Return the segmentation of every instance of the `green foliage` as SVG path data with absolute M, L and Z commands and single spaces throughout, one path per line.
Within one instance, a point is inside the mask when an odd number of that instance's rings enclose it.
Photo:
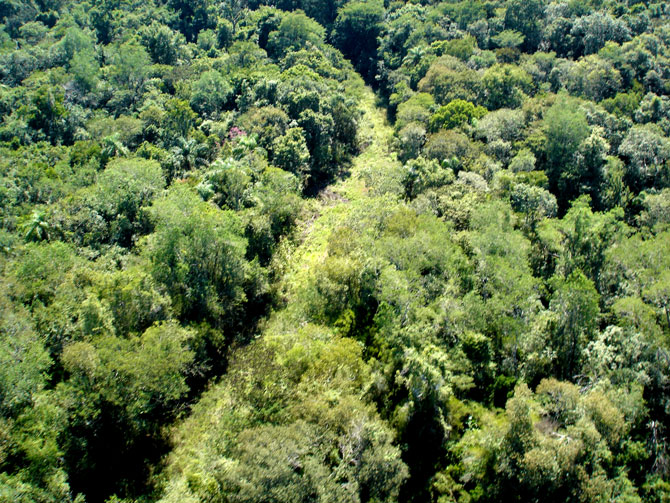
M 574 162 L 574 156 L 579 146 L 589 135 L 589 127 L 584 113 L 580 110 L 570 106 L 570 102 L 564 99 L 560 99 L 546 112 L 544 120 L 546 127 L 546 150 L 547 166 L 546 170 L 552 192 L 560 194 L 559 203 L 563 206 L 568 198 L 566 191 L 573 188 L 569 186 L 565 172 Z
M 557 498 L 563 501 L 598 501 L 603 491 L 621 501 L 640 501 L 626 474 L 608 477 L 602 460 L 611 454 L 610 449 L 616 445 L 616 440 L 610 435 L 615 431 L 620 434 L 627 429 L 623 416 L 617 412 L 611 397 L 597 389 L 581 395 L 574 385 L 552 379 L 542 381 L 534 394 L 524 385 L 518 385 L 512 399 L 508 401 L 504 416 L 484 416 L 480 427 L 467 432 L 456 449 L 465 464 L 464 477 L 486 484 L 490 491 L 483 499 L 491 502 L 514 487 L 515 501 L 522 501 L 526 498 L 546 497 Z
M 553 336 L 552 345 L 556 353 L 556 369 L 557 375 L 566 378 L 574 378 L 575 372 L 579 367 L 584 347 L 594 336 L 597 328 L 599 312 L 598 302 L 599 298 L 594 286 L 580 271 L 575 271 L 564 280 L 558 280 L 554 286 L 555 290 L 550 303 L 550 310 L 558 315 L 560 321 L 557 325 Z
M 370 63 L 376 58 L 377 46 L 377 37 L 381 32 L 384 15 L 384 8 L 383 3 L 375 0 L 369 1 L 361 1 L 355 0 L 347 3 L 339 9 L 334 25 L 332 38 L 336 46 L 341 50 L 344 55 L 352 60 L 355 66 L 365 77 L 372 78 L 374 74 L 374 69 Z
M 299 176 L 303 176 L 308 171 L 310 157 L 303 131 L 300 127 L 288 129 L 284 135 L 276 138 L 273 144 L 273 152 L 272 161 L 276 166 L 293 173 Z
M 39 136 L 40 132 L 42 135 L 39 139 L 47 139 L 54 143 L 68 140 L 66 133 L 68 111 L 64 106 L 64 96 L 61 90 L 54 87 L 45 85 L 41 87 L 35 92 L 30 101 L 20 110 L 21 114 L 29 127 L 33 129 Z
M 555 217 L 558 209 L 556 199 L 550 192 L 540 187 L 530 186 L 524 183 L 522 183 L 515 186 L 510 195 L 511 204 L 515 211 L 521 212 L 525 214 L 525 224 L 533 229 L 539 219 Z
M 102 337 L 92 342 L 75 342 L 65 347 L 62 358 L 63 365 L 70 374 L 73 385 L 89 387 L 111 405 L 125 409 L 125 414 L 133 421 L 145 421 L 160 415 L 188 391 L 185 379 L 194 355 L 185 347 L 192 334 L 174 324 L 163 324 L 150 327 L 140 336 L 126 339 L 113 337 Z
M 555 270 L 561 277 L 566 277 L 576 271 L 580 271 L 587 275 L 600 288 L 601 274 L 605 263 L 607 249 L 612 246 L 621 235 L 624 230 L 621 220 L 622 215 L 620 210 L 613 210 L 607 213 L 594 213 L 589 206 L 588 198 L 582 197 L 576 201 L 562 220 L 555 222 L 548 221 L 543 223 L 540 238 L 549 249 L 556 254 L 554 260 Z
M 406 168 L 407 172 L 403 180 L 403 184 L 405 188 L 405 193 L 408 198 L 413 199 L 430 188 L 438 188 L 453 182 L 455 177 L 452 169 L 443 167 L 435 159 L 427 160 L 423 158 L 408 161 Z
M 664 164 L 670 157 L 670 143 L 654 126 L 645 126 L 637 125 L 632 127 L 619 147 L 619 153 L 629 160 L 627 176 L 631 186 L 638 189 L 651 186 L 662 187 L 668 184 L 668 172 Z
M 93 187 L 85 189 L 64 202 L 62 206 L 62 213 L 58 212 L 53 217 L 55 227 L 62 237 L 79 244 L 97 246 L 108 243 L 113 243 L 129 248 L 138 237 L 149 232 L 150 226 L 141 208 L 149 204 L 153 199 L 165 186 L 165 180 L 160 166 L 156 161 L 133 158 L 129 159 L 116 159 L 110 162 L 104 171 L 100 173 L 97 184 Z
M 181 34 L 175 32 L 168 27 L 160 23 L 154 22 L 149 26 L 143 27 L 140 33 L 142 43 L 146 48 L 154 63 L 169 65 L 174 65 L 177 61 L 181 50 L 181 46 L 185 43 Z
M 439 108 L 430 119 L 430 126 L 432 131 L 436 131 L 441 128 L 448 129 L 454 128 L 464 124 L 470 124 L 483 116 L 487 113 L 486 109 L 463 100 L 454 100 L 448 104 Z
M 670 207 L 668 8 L 662 2 L 499 0 L 448 1 L 240 0 L 0 0 L 0 397 L 0 500 L 27 502 L 338 501 L 420 503 L 512 501 L 658 502 L 667 500 L 669 467 Z
M 243 289 L 246 275 L 246 263 L 244 259 L 247 243 L 243 236 L 240 220 L 231 211 L 223 211 L 201 200 L 195 192 L 184 186 L 176 186 L 163 198 L 155 201 L 149 212 L 155 227 L 155 232 L 149 236 L 143 246 L 144 252 L 151 262 L 152 272 L 157 281 L 165 287 L 172 301 L 172 308 L 179 318 L 187 320 L 207 319 L 222 327 L 231 327 L 238 323 L 237 315 L 246 297 Z
M 51 363 L 50 359 L 39 339 L 33 331 L 27 320 L 28 312 L 23 312 L 21 317 L 14 313 L 6 299 L 3 299 L 1 328 L 0 349 L 0 408 L 3 417 L 16 417 L 23 408 L 32 406 L 39 392 L 43 390 L 46 384 L 47 371 Z
M 417 93 L 410 98 L 399 105 L 396 116 L 396 129 L 400 130 L 404 126 L 412 122 L 426 122 L 431 115 L 431 110 L 435 104 L 433 97 L 427 93 Z
M 399 457 L 399 450 L 391 445 L 392 434 L 366 403 L 351 393 L 370 372 L 360 359 L 360 347 L 351 341 L 334 337 L 321 327 L 307 326 L 296 332 L 271 336 L 254 344 L 239 355 L 224 382 L 207 393 L 189 420 L 180 427 L 179 443 L 168 469 L 174 476 L 162 501 L 169 502 L 190 499 L 204 501 L 214 498 L 230 498 L 236 501 L 256 501 L 260 498 L 282 502 L 287 495 L 294 501 L 328 501 L 335 495 L 341 498 L 368 496 L 376 501 L 393 501 L 397 497 L 399 486 L 406 477 L 406 469 Z M 287 385 L 294 387 L 296 394 L 292 399 L 284 392 Z M 274 424 L 256 424 L 264 418 L 275 417 Z M 329 396 L 319 393 L 326 389 L 336 392 Z M 261 382 L 265 391 L 258 394 Z
M 576 20 L 570 34 L 574 37 L 575 43 L 574 55 L 589 54 L 597 52 L 609 41 L 620 43 L 627 41 L 630 37 L 630 28 L 620 19 L 614 19 L 610 15 L 599 12 L 595 12 L 587 16 L 582 16 Z
M 525 35 L 517 31 L 513 30 L 505 30 L 493 37 L 492 36 L 492 40 L 498 47 L 505 48 L 516 48 L 524 43 Z
M 529 75 L 522 69 L 512 65 L 495 65 L 486 70 L 482 78 L 482 83 L 486 91 L 487 97 L 487 108 L 490 110 L 496 110 L 502 108 L 517 108 L 522 102 L 524 93 L 528 93 L 532 87 L 532 81 Z
M 193 93 L 191 99 L 191 104 L 194 110 L 206 117 L 216 116 L 224 107 L 229 101 L 233 90 L 218 70 L 211 70 L 203 73 L 197 81 L 193 85 Z
M 283 16 L 277 30 L 269 33 L 268 38 L 268 50 L 270 55 L 279 56 L 286 54 L 288 52 L 301 49 L 308 49 L 312 46 L 318 46 L 322 44 L 324 39 L 325 31 L 319 24 L 309 18 L 302 11 L 297 11 Z
M 432 94 L 438 104 L 446 104 L 456 99 L 461 99 L 474 102 L 480 95 L 482 88 L 482 79 L 476 72 L 470 69 L 462 62 L 450 56 L 443 56 L 432 63 L 418 83 L 418 90 Z
M 165 105 L 164 129 L 167 143 L 174 144 L 177 139 L 186 139 L 188 135 L 195 123 L 197 115 L 191 108 L 187 101 L 174 98 L 168 101 Z M 211 76 L 205 76 L 204 80 L 201 85 L 206 89 L 211 86 L 214 89 L 208 89 L 215 92 L 223 90 L 217 87 L 217 79 L 210 80 Z M 220 95 L 214 94 L 214 96 L 208 96 L 206 100 L 216 103 L 216 101 L 221 99 Z M 198 89 L 196 86 L 196 101 Z M 221 81 L 218 82 L 223 87 Z
M 199 32 L 202 30 L 214 27 L 216 12 L 214 3 L 207 0 L 168 0 L 168 5 L 175 10 L 179 17 L 178 25 L 180 30 L 189 41 L 195 41 Z
M 112 58 L 113 66 L 111 76 L 116 84 L 136 92 L 143 83 L 147 76 L 150 62 L 150 57 L 146 50 L 139 44 L 132 42 L 126 42 L 118 47 Z
M 507 29 L 515 30 L 522 34 L 524 38 L 523 45 L 524 49 L 532 51 L 536 49 L 541 39 L 541 20 L 543 16 L 543 3 L 539 0 L 532 0 L 528 1 L 520 0 L 512 0 L 507 2 L 504 17 L 504 24 Z

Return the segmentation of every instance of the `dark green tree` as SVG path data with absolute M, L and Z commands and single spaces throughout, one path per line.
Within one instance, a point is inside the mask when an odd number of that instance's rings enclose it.
M 232 211 L 223 211 L 204 201 L 192 190 L 184 186 L 177 185 L 163 198 L 156 201 L 149 211 L 155 226 L 155 233 L 149 236 L 143 246 L 144 252 L 151 262 L 152 273 L 158 282 L 165 287 L 172 301 L 172 307 L 176 315 L 182 320 L 198 320 L 205 319 L 220 327 L 237 327 L 241 321 L 240 311 L 246 298 L 244 289 L 248 266 L 244 258 L 247 244 L 239 218 Z
M 335 45 L 353 62 L 355 66 L 368 82 L 373 82 L 376 74 L 377 48 L 377 38 L 381 33 L 385 10 L 382 2 L 377 0 L 369 1 L 361 1 L 355 0 L 347 3 L 339 9 L 331 37 Z

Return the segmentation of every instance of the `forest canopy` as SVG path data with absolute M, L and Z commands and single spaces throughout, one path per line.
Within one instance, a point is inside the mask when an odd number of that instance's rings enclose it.
M 0 501 L 23 503 L 475 503 L 523 501 L 661 503 L 670 501 L 670 4 L 648 0 L 394 0 L 0 0 Z

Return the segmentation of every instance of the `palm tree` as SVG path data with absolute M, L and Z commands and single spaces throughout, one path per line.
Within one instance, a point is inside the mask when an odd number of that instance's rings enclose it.
M 426 54 L 426 50 L 425 46 L 417 46 L 410 48 L 407 54 L 403 60 L 403 63 L 408 63 L 414 65 L 418 64 Z
M 101 142 L 102 146 L 101 154 L 104 161 L 103 164 L 105 164 L 110 159 L 118 155 L 127 155 L 129 152 L 127 148 L 122 142 L 119 137 L 119 133 L 114 133 L 114 134 L 103 138 Z
M 258 146 L 257 136 L 254 134 L 249 135 L 245 135 L 237 137 L 237 142 L 232 149 L 233 157 L 238 160 L 242 159 L 245 156 L 257 150 Z
M 28 221 L 23 225 L 24 235 L 24 240 L 36 242 L 50 239 L 49 238 L 49 232 L 50 226 L 46 218 L 45 213 L 39 210 L 35 210 Z
M 187 139 L 182 137 L 177 140 L 177 145 L 170 150 L 170 160 L 171 170 L 170 177 L 172 178 L 182 174 L 206 163 L 207 146 L 192 138 Z

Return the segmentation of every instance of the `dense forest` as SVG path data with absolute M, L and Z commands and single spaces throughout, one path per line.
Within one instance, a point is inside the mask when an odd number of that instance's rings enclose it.
M 503 502 L 670 503 L 670 3 L 645 0 L 0 0 L 0 502 L 24 503 L 475 503 Z

